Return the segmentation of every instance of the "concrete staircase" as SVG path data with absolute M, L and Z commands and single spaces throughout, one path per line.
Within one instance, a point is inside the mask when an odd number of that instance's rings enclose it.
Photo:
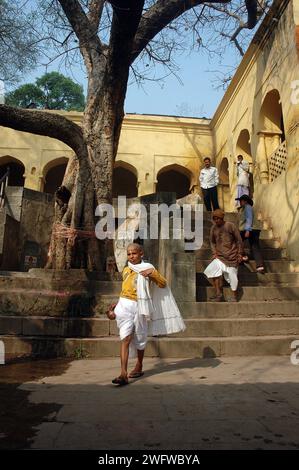
M 262 244 L 267 272 L 263 275 L 255 273 L 253 261 L 239 269 L 240 287 L 240 301 L 236 303 L 212 303 L 207 300 L 213 292 L 202 272 L 210 260 L 210 251 L 208 238 L 211 224 L 208 214 L 204 214 L 204 245 L 195 254 L 197 272 L 196 276 L 197 296 L 196 302 L 180 302 L 180 307 L 186 322 L 187 329 L 184 333 L 170 337 L 150 338 L 147 349 L 147 356 L 174 357 L 209 357 L 243 355 L 286 355 L 291 353 L 290 344 L 295 339 L 299 339 L 299 272 L 295 272 L 278 240 L 274 239 L 271 230 L 265 229 L 262 233 Z M 117 356 L 119 352 L 119 344 L 115 322 L 108 321 L 104 315 L 108 305 L 117 300 L 121 284 L 119 275 L 112 279 L 108 274 L 96 275 L 90 279 L 77 276 L 75 282 L 72 273 L 45 273 L 44 277 L 32 270 L 28 273 L 16 273 L 0 272 L 0 340 L 4 341 L 7 359 L 23 356 L 48 357 L 62 356 L 93 357 Z M 227 214 L 227 220 L 235 220 L 236 214 Z M 224 288 L 227 295 L 228 287 Z

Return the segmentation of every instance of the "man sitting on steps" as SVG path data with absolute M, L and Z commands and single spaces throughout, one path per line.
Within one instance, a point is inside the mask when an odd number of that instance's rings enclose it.
M 242 261 L 243 243 L 239 231 L 233 223 L 224 221 L 224 211 L 218 209 L 213 212 L 213 225 L 210 234 L 210 240 L 213 257 L 213 261 L 208 265 L 204 272 L 216 291 L 216 296 L 209 300 L 219 302 L 224 301 L 223 290 L 223 276 L 230 285 L 232 293 L 232 298 L 226 300 L 237 302 L 238 272 L 238 265 Z

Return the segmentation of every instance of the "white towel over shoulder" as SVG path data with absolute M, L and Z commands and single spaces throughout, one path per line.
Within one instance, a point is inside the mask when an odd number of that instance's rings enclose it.
M 146 278 L 140 274 L 143 271 L 154 268 L 152 264 L 143 262 L 139 264 L 135 265 L 129 262 L 128 265 L 132 270 L 138 274 L 137 279 L 137 293 L 138 315 L 145 315 L 149 321 L 150 319 L 149 330 L 149 334 L 155 336 L 173 334 L 185 330 L 186 328 L 177 304 L 169 287 L 159 288 L 153 281 L 150 286 L 149 278 Z

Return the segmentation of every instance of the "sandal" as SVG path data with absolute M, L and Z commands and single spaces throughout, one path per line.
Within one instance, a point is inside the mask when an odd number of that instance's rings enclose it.
M 127 385 L 129 384 L 128 380 L 122 377 L 116 377 L 116 378 L 112 380 L 112 383 L 116 385 L 122 386 Z
M 129 378 L 138 378 L 144 375 L 144 372 L 142 371 L 140 372 L 132 372 L 129 374 Z

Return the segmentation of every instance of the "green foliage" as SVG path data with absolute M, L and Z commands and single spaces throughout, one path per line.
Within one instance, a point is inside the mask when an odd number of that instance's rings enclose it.
M 6 99 L 7 104 L 19 107 L 25 108 L 33 103 L 37 108 L 42 109 L 76 111 L 83 111 L 85 106 L 85 100 L 83 91 L 83 87 L 67 77 L 57 72 L 52 72 L 44 75 L 36 80 L 35 84 L 26 84 L 19 87 L 15 90 L 7 94 Z

